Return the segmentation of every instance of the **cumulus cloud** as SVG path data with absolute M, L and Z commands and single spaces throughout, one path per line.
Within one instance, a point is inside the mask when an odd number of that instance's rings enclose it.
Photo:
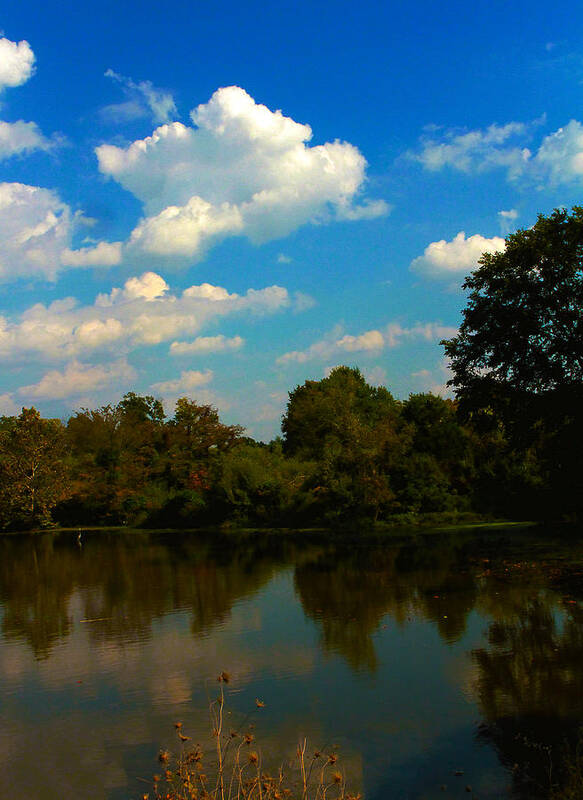
M 491 253 L 504 250 L 505 242 L 501 237 L 486 238 L 478 234 L 466 238 L 465 232 L 461 231 L 456 235 L 452 241 L 440 240 L 429 244 L 425 249 L 423 255 L 416 258 L 411 262 L 410 268 L 426 277 L 434 279 L 446 279 L 459 276 L 464 276 L 476 268 L 478 260 L 482 254 L 486 252 Z
M 73 361 L 66 366 L 63 371 L 53 370 L 46 373 L 38 383 L 21 387 L 17 394 L 31 398 L 61 399 L 78 396 L 122 382 L 127 384 L 136 378 L 136 372 L 123 358 L 110 364 L 94 366 Z
M 47 189 L 16 183 L 1 183 L 0 188 L 0 279 L 5 280 L 24 276 L 39 275 L 50 279 L 54 278 L 61 265 L 59 252 L 70 245 L 74 220 L 74 216 L 69 207 L 58 198 L 57 194 Z
M 292 305 L 286 288 L 275 286 L 249 290 L 243 295 L 228 292 L 225 288 L 205 283 L 187 288 L 179 295 L 173 294 L 161 275 L 147 271 L 142 276 L 130 278 L 123 287 L 113 289 L 110 293 L 98 295 L 93 305 L 79 306 L 72 297 L 57 301 L 47 306 L 37 303 L 13 321 L 0 317 L 0 358 L 7 360 L 19 359 L 23 356 L 66 360 L 96 350 L 126 353 L 136 347 L 156 344 L 183 336 L 195 335 L 208 323 L 232 314 L 245 313 L 257 315 L 274 313 Z M 234 348 L 235 341 L 224 338 L 223 344 Z
M 338 141 L 310 147 L 311 128 L 255 102 L 242 88 L 232 86 L 217 90 L 207 104 L 201 104 L 191 112 L 192 127 L 176 122 L 159 126 L 150 137 L 134 142 L 126 148 L 105 144 L 96 149 L 101 172 L 117 181 L 143 203 L 145 216 L 133 231 L 128 244 L 128 251 L 196 260 L 203 257 L 208 248 L 228 236 L 243 235 L 256 245 L 283 236 L 307 223 L 344 219 L 372 218 L 386 213 L 388 208 L 384 201 L 358 201 L 365 183 L 366 161 L 357 148 L 348 143 Z
M 25 83 L 32 76 L 34 69 L 35 56 L 28 42 L 24 40 L 18 43 L 9 40 L 10 39 L 4 38 L 0 38 L 0 92 L 6 88 L 19 86 Z
M 506 168 L 509 180 L 521 178 L 530 182 L 539 181 L 543 185 L 549 183 L 556 185 L 581 181 L 583 177 L 583 123 L 573 119 L 566 125 L 543 137 L 538 146 L 526 147 L 526 142 L 532 138 L 534 129 L 546 121 L 544 116 L 530 123 L 510 122 L 505 125 L 492 125 L 487 128 L 463 132 L 449 130 L 422 137 L 420 150 L 406 154 L 429 171 L 438 171 L 447 167 L 466 173 L 477 173 L 496 168 Z
M 82 267 L 97 266 L 110 266 L 119 264 L 121 261 L 121 242 L 100 242 L 96 246 L 88 247 L 84 247 L 77 250 L 72 250 L 65 248 L 60 255 L 62 266 Z
M 526 137 L 531 126 L 516 121 L 503 125 L 492 124 L 487 129 L 462 132 L 454 130 L 446 130 L 439 139 L 425 136 L 421 141 L 421 152 L 408 154 L 430 171 L 437 171 L 447 166 L 466 173 L 486 170 L 498 167 L 506 167 L 512 176 L 521 172 L 531 156 L 530 149 L 512 143 L 515 139 Z
M 171 343 L 169 351 L 171 355 L 185 355 L 220 352 L 236 350 L 240 349 L 244 343 L 244 339 L 239 336 L 229 338 L 222 335 L 206 337 L 198 337 L 191 342 L 175 341 Z
M 82 221 L 82 215 L 72 211 L 68 205 L 60 200 L 56 192 L 44 188 L 17 183 L 0 183 L 0 281 L 8 281 L 24 277 L 40 277 L 54 281 L 58 272 L 67 267 L 109 265 L 120 262 L 121 252 L 119 243 L 101 243 L 94 247 L 72 250 L 71 245 L 75 230 Z
M 184 392 L 188 393 L 192 390 L 208 384 L 213 380 L 213 373 L 211 370 L 199 371 L 193 370 L 191 371 L 183 371 L 179 378 L 172 380 L 151 384 L 151 388 L 156 391 L 164 394 Z
M 580 180 L 583 176 L 583 125 L 575 120 L 571 120 L 568 124 L 544 138 L 533 161 L 533 167 L 540 178 L 548 180 L 554 184 L 568 183 L 574 180 Z
M 155 87 L 150 81 L 136 82 L 130 78 L 116 73 L 113 69 L 109 69 L 105 72 L 105 76 L 117 82 L 122 88 L 128 99 L 122 103 L 110 105 L 101 110 L 102 115 L 113 120 L 123 121 L 150 115 L 156 123 L 167 123 L 176 115 L 177 111 L 173 97 L 169 92 Z
M 21 155 L 36 150 L 50 150 L 55 144 L 44 137 L 37 125 L 33 122 L 18 121 L 13 123 L 10 123 L 0 120 L 0 160 L 5 159 L 14 155 Z
M 349 335 L 344 336 L 336 342 L 336 346 L 340 349 L 348 352 L 374 350 L 382 349 L 384 345 L 384 336 L 377 330 L 372 330 L 363 334 L 355 336 Z
M 21 120 L 14 122 L 0 121 L 0 160 L 17 155 L 23 155 L 36 150 L 48 150 L 55 146 L 56 140 L 52 141 L 45 138 L 35 123 Z M 0 38 L 0 95 L 5 88 L 20 86 L 30 78 L 34 71 L 35 56 L 28 42 L 24 41 L 17 43 L 4 38 Z
M 434 322 L 424 323 L 418 323 L 410 327 L 403 327 L 399 322 L 391 322 L 381 330 L 374 329 L 358 335 L 340 335 L 338 326 L 322 339 L 309 346 L 305 351 L 290 351 L 278 357 L 275 362 L 280 365 L 291 363 L 305 363 L 309 361 L 327 359 L 343 353 L 377 353 L 386 348 L 394 348 L 401 345 L 405 340 L 416 340 L 437 341 L 443 338 L 451 337 L 457 333 L 457 329 Z

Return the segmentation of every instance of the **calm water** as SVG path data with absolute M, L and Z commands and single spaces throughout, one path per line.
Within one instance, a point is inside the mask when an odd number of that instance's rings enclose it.
M 231 536 L 190 533 L 85 533 L 80 547 L 74 534 L 0 537 L 0 757 L 4 795 L 12 800 L 67 798 L 133 799 L 148 791 L 160 746 L 176 750 L 174 720 L 196 739 L 208 737 L 208 696 L 217 694 L 216 674 L 228 669 L 227 703 L 234 721 L 251 709 L 265 764 L 281 763 L 305 735 L 311 748 L 336 746 L 351 789 L 363 791 L 367 799 L 545 797 L 550 761 L 559 780 L 563 741 L 575 740 L 583 711 L 583 536 L 553 536 L 497 529 L 475 533 L 423 534 L 372 541 L 356 534 L 331 542 L 329 537 L 295 538 L 287 534 Z M 254 699 L 266 702 L 258 712 Z

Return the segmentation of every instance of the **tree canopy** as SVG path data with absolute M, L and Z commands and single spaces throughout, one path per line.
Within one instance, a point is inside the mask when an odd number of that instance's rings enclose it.
M 478 267 L 465 281 L 464 288 L 470 291 L 458 336 L 443 342 L 454 375 L 450 383 L 455 388 L 462 416 L 493 426 L 500 425 L 512 446 L 530 457 L 535 450 L 541 469 L 541 485 L 550 492 L 546 502 L 551 506 L 581 511 L 583 484 L 580 455 L 583 439 L 583 207 L 574 207 L 570 213 L 564 209 L 557 209 L 548 216 L 540 215 L 534 226 L 506 236 L 504 251 L 482 254 Z
M 458 336 L 443 343 L 454 373 L 452 383 L 461 401 L 482 404 L 485 395 L 495 396 L 501 390 L 539 395 L 551 391 L 573 389 L 580 391 L 583 384 L 583 207 L 575 207 L 570 214 L 565 209 L 557 209 L 548 217 L 541 215 L 533 228 L 520 230 L 506 237 L 504 251 L 482 254 L 478 267 L 466 280 L 462 287 L 470 292 Z

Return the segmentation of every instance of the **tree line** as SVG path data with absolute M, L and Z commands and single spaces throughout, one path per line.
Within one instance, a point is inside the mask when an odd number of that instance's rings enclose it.
M 42 418 L 35 408 L 24 408 L 18 417 L 0 417 L 0 523 L 3 528 L 110 525 L 190 527 L 224 524 L 286 526 L 314 526 L 356 521 L 411 520 L 421 514 L 476 512 L 482 514 L 527 517 L 539 503 L 544 480 L 537 454 L 513 450 L 500 427 L 488 431 L 461 419 L 457 403 L 432 394 L 413 394 L 404 402 L 397 401 L 386 388 L 370 386 L 358 369 L 342 366 L 320 381 L 308 381 L 292 390 L 282 424 L 282 435 L 266 445 L 245 436 L 243 427 L 223 424 L 216 409 L 185 397 L 178 400 L 173 417 L 167 417 L 160 400 L 130 392 L 116 405 L 80 410 L 65 422 Z
M 245 436 L 243 427 L 222 424 L 216 409 L 184 396 L 169 419 L 159 399 L 130 392 L 117 404 L 77 412 L 66 423 L 42 418 L 34 408 L 24 409 L 18 417 L 0 417 L 0 528 L 26 528 L 53 524 L 70 525 L 118 524 L 160 526 L 195 526 L 225 524 L 313 526 L 355 521 L 409 521 L 421 514 L 459 514 L 465 512 L 521 518 L 580 518 L 583 506 L 583 207 L 571 210 L 558 209 L 531 227 L 506 236 L 504 251 L 483 254 L 476 270 L 466 279 L 467 303 L 457 337 L 442 342 L 452 369 L 456 402 L 430 394 L 413 394 L 405 401 L 397 401 L 386 388 L 370 386 L 357 368 L 341 366 L 320 381 L 308 381 L 292 390 L 282 422 L 282 435 L 267 445 Z

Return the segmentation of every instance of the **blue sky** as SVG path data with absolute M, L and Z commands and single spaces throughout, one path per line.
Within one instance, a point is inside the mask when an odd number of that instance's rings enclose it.
M 583 9 L 574 3 L 509 2 L 322 2 L 310 4 L 139 2 L 87 4 L 19 1 L 4 4 L 0 26 L 0 413 L 11 414 L 33 404 L 45 415 L 67 417 L 73 410 L 117 401 L 128 389 L 162 397 L 169 413 L 179 395 L 215 404 L 226 421 L 246 424 L 250 435 L 267 439 L 277 434 L 288 391 L 306 379 L 321 379 L 336 364 L 358 365 L 371 382 L 384 384 L 400 399 L 415 391 L 445 392 L 448 373 L 439 340 L 455 334 L 465 300 L 461 285 L 482 251 L 502 249 L 504 234 L 533 224 L 537 214 L 580 203 L 583 180 Z

